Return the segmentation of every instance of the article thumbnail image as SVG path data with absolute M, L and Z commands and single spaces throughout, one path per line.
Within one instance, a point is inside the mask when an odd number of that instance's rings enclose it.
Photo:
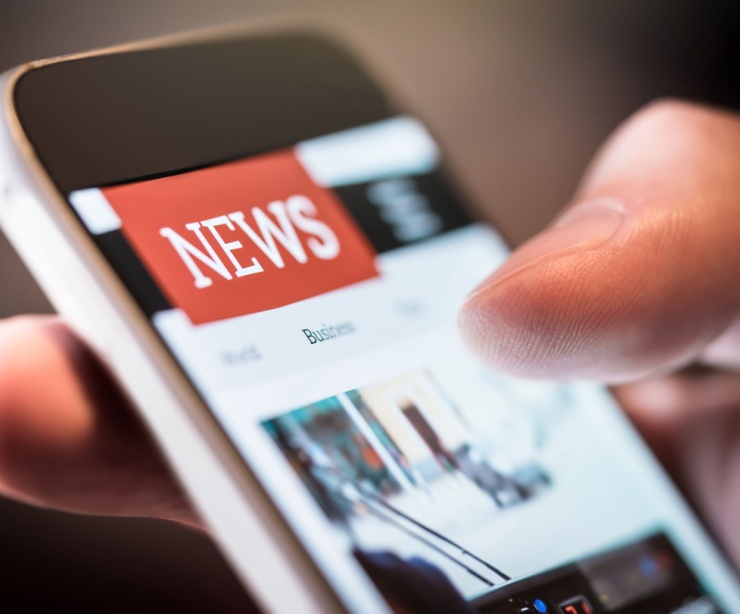
M 420 372 L 345 392 L 289 412 L 262 424 L 328 517 L 338 525 L 349 530 L 352 536 L 383 542 L 379 534 L 398 520 L 432 522 L 435 531 L 455 533 L 453 526 L 463 510 L 468 514 L 477 512 L 483 522 L 499 509 L 522 504 L 536 497 L 550 486 L 550 475 L 533 460 L 508 457 L 505 449 L 483 449 L 475 432 L 461 412 L 428 372 Z

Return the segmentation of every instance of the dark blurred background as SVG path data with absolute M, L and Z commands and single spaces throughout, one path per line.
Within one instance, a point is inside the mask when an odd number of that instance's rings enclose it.
M 638 1 L 544 0 L 377 0 L 370 2 L 301 0 L 0 0 L 0 72 L 26 61 L 210 25 L 295 12 L 327 22 L 387 71 L 400 97 L 430 123 L 447 149 L 451 164 L 477 207 L 487 210 L 516 244 L 540 229 L 567 202 L 585 165 L 606 136 L 628 115 L 652 99 L 673 95 L 733 108 L 740 108 L 740 3 L 705 0 Z M 55 609 L 82 612 L 244 612 L 246 596 L 211 542 L 203 537 L 162 522 L 80 517 L 28 507 L 0 499 L 0 612 L 40 612 Z M 51 309 L 13 252 L 0 235 L 0 317 L 29 312 L 48 313 Z

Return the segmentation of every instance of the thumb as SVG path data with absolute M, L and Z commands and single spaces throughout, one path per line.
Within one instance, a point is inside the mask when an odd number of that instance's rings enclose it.
M 740 359 L 740 335 L 731 334 L 740 310 L 740 171 L 740 117 L 675 101 L 652 104 L 628 121 L 608 142 L 590 169 L 573 203 L 553 225 L 523 246 L 470 296 L 459 318 L 464 337 L 492 366 L 523 376 L 557 378 L 596 378 L 619 381 L 681 366 L 705 354 L 714 345 L 721 346 L 724 361 Z

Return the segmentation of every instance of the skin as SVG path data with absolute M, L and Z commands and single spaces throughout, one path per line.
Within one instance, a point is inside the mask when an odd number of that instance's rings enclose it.
M 717 535 L 736 564 L 740 564 L 740 377 L 732 371 L 740 359 L 740 116 L 668 100 L 652 104 L 629 119 L 603 146 L 563 216 L 520 249 L 471 295 L 460 315 L 461 330 L 472 348 L 495 369 L 534 378 L 593 378 L 615 384 L 614 394 Z M 127 401 L 98 359 L 57 317 L 21 317 L 0 322 L 0 493 L 32 504 L 91 514 L 159 517 L 197 527 L 202 525 Z M 697 364 L 720 366 L 722 370 L 697 368 Z

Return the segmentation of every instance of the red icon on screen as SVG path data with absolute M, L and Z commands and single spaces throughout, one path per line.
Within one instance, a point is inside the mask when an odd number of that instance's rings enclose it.
M 593 614 L 593 612 L 588 601 L 583 597 L 580 596 L 560 604 L 560 609 L 563 614 Z

